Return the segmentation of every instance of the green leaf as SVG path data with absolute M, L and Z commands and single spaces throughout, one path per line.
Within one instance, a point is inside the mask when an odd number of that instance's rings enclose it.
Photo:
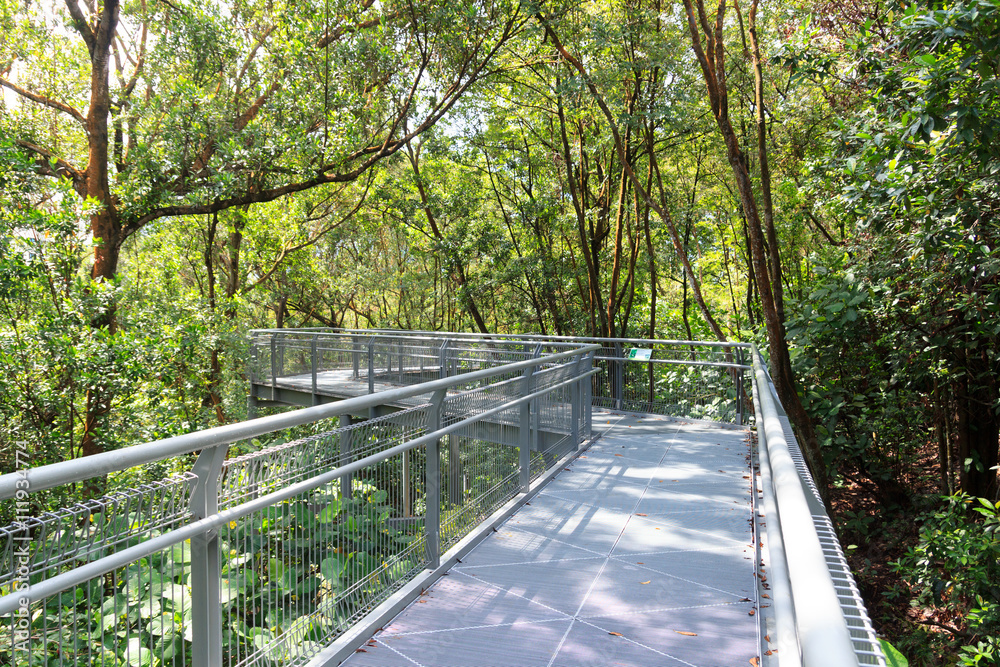
M 336 520 L 340 512 L 340 500 L 334 500 L 321 510 L 319 514 L 318 520 L 323 523 L 331 523 Z
M 886 659 L 887 667 L 908 667 L 908 661 L 902 653 L 897 650 L 894 646 L 884 639 L 880 639 L 880 644 Z

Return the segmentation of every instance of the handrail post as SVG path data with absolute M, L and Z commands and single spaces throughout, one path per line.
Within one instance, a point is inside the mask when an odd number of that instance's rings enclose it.
M 404 380 L 404 368 L 403 370 L 404 361 L 403 342 L 401 338 L 397 343 L 398 363 L 398 370 L 399 384 L 403 386 Z
M 588 376 L 585 381 L 581 380 L 583 383 L 583 395 L 582 399 L 584 407 L 584 432 L 589 439 L 593 431 L 592 419 L 593 397 L 593 377 Z M 592 351 L 586 354 L 586 360 L 583 372 L 588 373 L 593 369 L 596 351 Z
M 743 369 L 736 369 L 734 380 L 736 384 L 735 390 L 736 396 L 736 425 L 742 425 L 744 421 L 743 418 L 744 407 L 743 400 L 743 381 L 744 373 Z M 742 348 L 735 348 L 736 364 L 743 365 L 744 361 Z
M 222 664 L 221 562 L 218 531 L 214 529 L 191 538 L 192 666 L 195 667 L 212 667 Z M 190 506 L 193 520 L 205 518 L 218 512 L 218 483 L 229 447 L 222 445 L 203 450 L 191 470 L 198 476 L 191 494 Z
M 360 379 L 360 347 L 361 343 L 359 339 L 352 334 L 351 336 L 352 340 L 352 361 L 353 379 Z
M 277 336 L 280 337 L 280 344 L 277 348 L 278 356 L 278 364 L 279 372 L 283 373 L 285 368 L 284 363 L 287 344 L 284 333 L 278 333 Z
M 277 333 L 272 333 L 270 337 L 270 352 L 271 378 L 271 387 L 272 389 L 271 396 L 272 401 L 276 398 L 276 381 L 278 374 L 277 343 Z
M 374 361 L 374 356 L 375 340 L 373 336 L 368 342 L 367 347 L 368 377 L 368 394 L 374 394 L 374 380 L 375 376 Z
M 531 401 L 523 401 L 520 406 L 519 449 L 520 487 L 521 492 L 526 493 L 530 486 L 530 469 Z M 521 392 L 523 396 L 531 395 L 531 379 L 536 367 L 528 367 L 522 374 Z
M 256 337 L 251 336 L 249 354 L 249 364 L 248 373 L 249 381 L 251 385 L 255 384 L 258 379 L 258 370 L 257 366 L 259 353 L 258 352 L 258 346 Z
M 615 409 L 621 410 L 623 406 L 623 391 L 624 351 L 620 342 L 614 342 L 615 360 L 613 361 L 614 373 L 612 380 L 612 397 L 614 401 Z
M 571 417 L 570 434 L 574 449 L 579 450 L 581 444 L 580 433 L 580 421 L 581 409 L 580 400 L 581 396 L 580 381 L 578 380 L 570 385 Z M 579 378 L 582 355 L 578 355 L 575 360 L 573 367 L 573 376 Z
M 312 398 L 311 402 L 314 406 L 319 404 L 317 389 L 317 358 L 318 336 L 314 335 L 311 339 L 310 345 L 311 363 L 311 384 Z
M 425 531 L 428 565 L 430 569 L 436 569 L 440 564 L 440 489 L 441 483 L 439 447 L 441 438 L 436 438 L 426 445 L 426 499 Z M 439 389 L 432 395 L 427 420 L 427 433 L 433 433 L 441 428 L 442 412 L 442 406 L 446 393 L 446 389 Z
M 447 352 L 450 343 L 450 339 L 445 339 L 438 351 L 439 363 L 439 374 L 440 378 L 445 378 L 449 376 L 447 364 L 448 363 Z
M 251 341 L 250 356 L 250 372 L 249 370 L 250 382 L 249 393 L 247 399 L 247 419 L 254 419 L 257 415 L 258 402 L 257 395 L 258 390 L 256 386 L 259 380 L 259 350 L 256 338 Z
M 532 423 L 530 431 L 531 437 L 530 445 L 529 449 L 540 451 L 541 416 L 540 415 L 540 398 L 536 397 L 530 401 L 530 418 Z M 532 359 L 538 360 L 541 358 L 542 348 L 542 344 L 537 344 L 532 353 Z M 540 361 L 533 369 L 538 370 L 541 366 Z
M 346 414 L 338 416 L 340 429 L 339 439 L 340 457 L 340 465 L 345 465 L 352 462 L 352 442 L 350 426 L 352 425 L 352 418 L 350 414 Z M 346 474 L 340 478 L 342 508 L 345 507 L 344 503 L 352 498 L 353 474 Z

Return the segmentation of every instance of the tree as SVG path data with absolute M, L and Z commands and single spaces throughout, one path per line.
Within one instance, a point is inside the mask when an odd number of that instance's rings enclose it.
M 18 99 L 0 121 L 0 131 L 34 159 L 39 175 L 70 180 L 77 195 L 95 202 L 88 219 L 94 246 L 90 275 L 94 281 L 114 281 L 125 241 L 155 219 L 187 215 L 206 215 L 274 200 L 325 185 L 352 182 L 443 118 L 468 88 L 503 66 L 503 47 L 526 22 L 517 4 L 487 2 L 458 8 L 445 3 L 321 3 L 277 7 L 270 3 L 211 5 L 107 1 L 83 5 L 76 0 L 65 0 L 65 6 L 15 3 L 4 4 L 3 14 L 13 34 L 0 53 L 0 84 Z M 112 402 L 113 388 L 95 385 L 89 398 L 81 446 L 85 456 L 101 450 L 98 432 Z M 94 317 L 93 326 L 117 333 L 115 300 Z M 461 40 L 447 38 L 458 28 L 465 34 Z
M 994 3 L 975 0 L 923 11 L 911 6 L 898 23 L 899 35 L 889 54 L 871 52 L 863 39 L 856 44 L 857 70 L 873 98 L 860 114 L 842 125 L 839 140 L 843 152 L 825 166 L 825 174 L 839 178 L 838 206 L 873 239 L 859 252 L 857 263 L 882 299 L 882 314 L 897 332 L 896 352 L 888 359 L 899 371 L 900 381 L 955 407 L 941 428 L 953 435 L 960 465 L 961 488 L 973 495 L 996 499 L 998 492 L 996 469 L 1000 444 L 1000 331 L 1000 236 L 996 220 L 1000 205 L 1000 189 L 996 176 L 1000 163 L 997 75 L 1000 58 L 998 8 Z
M 780 400 L 799 433 L 804 454 L 810 469 L 820 489 L 826 489 L 827 471 L 811 419 L 805 410 L 797 391 L 785 334 L 783 292 L 780 255 L 773 222 L 773 212 L 764 111 L 762 62 L 757 36 L 757 21 L 758 0 L 752 0 L 749 16 L 749 38 L 754 74 L 754 96 L 756 111 L 760 201 L 750 175 L 750 161 L 732 124 L 730 112 L 725 23 L 726 2 L 720 2 L 713 14 L 707 9 L 703 0 L 683 0 L 692 45 L 706 85 L 712 112 L 725 145 L 727 158 L 735 178 L 743 215 L 747 225 L 755 283 L 758 291 L 769 346 L 771 371 Z M 738 1 L 734 6 L 739 11 Z

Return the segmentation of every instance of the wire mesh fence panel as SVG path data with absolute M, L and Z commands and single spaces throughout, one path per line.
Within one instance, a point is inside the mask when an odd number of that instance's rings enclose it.
M 229 639 L 224 642 L 224 663 L 232 665 L 279 665 L 300 663 L 323 648 L 427 565 L 421 515 L 404 516 L 397 483 L 405 457 L 400 453 L 350 478 L 350 495 L 344 495 L 340 479 L 233 522 L 219 532 L 224 554 L 222 572 L 224 627 Z M 425 482 L 420 467 L 410 473 L 416 492 L 412 500 L 419 507 Z M 364 446 L 367 428 L 342 430 Z
M 593 406 L 614 410 L 654 413 L 682 418 L 700 419 L 730 423 L 743 423 L 752 409 L 750 378 L 740 350 L 728 351 L 717 347 L 699 348 L 694 345 L 679 345 L 669 344 L 642 348 L 606 347 L 595 357 L 595 365 L 604 371 L 592 379 Z
M 442 494 L 441 519 L 441 549 L 446 550 L 470 533 L 481 522 L 508 501 L 516 496 L 521 489 L 519 480 L 520 470 L 518 449 L 462 436 L 449 435 L 440 449 L 441 469 L 456 476 L 448 479 L 449 494 Z
M 0 664 L 21 666 L 50 665 L 188 664 L 191 610 L 185 590 L 186 557 L 183 543 L 151 554 L 128 565 L 85 580 L 32 606 L 25 604 L 0 623 Z M 0 529 L 5 564 L 0 577 L 0 593 L 23 591 L 27 587 L 170 531 L 190 520 L 189 490 L 193 475 L 183 474 L 158 482 L 116 492 L 54 512 L 46 512 Z

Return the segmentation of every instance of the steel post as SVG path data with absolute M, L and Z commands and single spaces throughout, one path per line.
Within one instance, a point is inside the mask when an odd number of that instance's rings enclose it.
M 352 461 L 353 447 L 351 440 L 352 431 L 348 428 L 352 425 L 352 418 L 350 414 L 339 415 L 339 420 L 341 431 L 339 436 L 340 456 L 340 465 L 346 465 Z M 343 502 L 352 498 L 352 486 L 353 474 L 345 474 L 341 479 L 341 498 Z
M 580 435 L 580 423 L 581 407 L 580 402 L 581 398 L 580 381 L 570 384 L 571 417 L 570 432 L 571 440 L 575 449 L 579 449 L 581 444 Z M 574 364 L 573 371 L 573 376 L 579 378 L 582 357 L 578 356 Z
M 445 378 L 449 376 L 447 364 L 448 362 L 447 353 L 449 346 L 450 340 L 446 339 L 442 344 L 438 350 L 439 374 L 441 378 Z
M 584 408 L 585 419 L 584 426 L 584 432 L 586 437 L 590 437 L 593 429 L 592 420 L 593 396 L 593 377 L 589 376 L 581 380 L 583 384 L 583 392 L 582 401 Z M 593 369 L 594 363 L 595 351 L 590 351 L 585 358 L 585 362 L 584 373 L 588 373 Z
M 614 403 L 615 409 L 621 410 L 623 406 L 624 361 L 623 359 L 624 351 L 620 342 L 614 342 L 615 358 L 612 364 L 613 371 L 612 384 L 612 396 Z
M 735 375 L 736 407 L 736 425 L 742 425 L 744 421 L 743 418 L 744 408 L 743 385 L 744 373 L 743 369 L 736 369 Z M 742 348 L 736 348 L 736 363 L 742 365 L 744 362 Z
M 221 562 L 218 533 L 215 528 L 191 537 L 192 667 L 213 667 L 222 663 L 222 624 L 220 580 L 221 576 Z M 218 513 L 218 485 L 221 472 L 228 450 L 227 446 L 217 446 L 202 451 L 192 469 L 198 478 L 192 491 L 190 504 L 193 520 L 203 519 Z
M 277 343 L 277 334 L 272 334 L 270 338 L 270 357 L 271 373 L 272 401 L 276 395 L 276 381 L 278 374 Z
M 375 343 L 373 338 L 367 343 L 368 386 L 368 393 L 373 395 L 374 391 L 375 370 L 374 359 L 374 355 Z
M 318 336 L 312 336 L 310 343 L 311 369 L 311 386 L 312 398 L 311 403 L 314 406 L 319 404 L 317 389 L 317 362 Z
M 527 401 L 520 404 L 519 456 L 520 482 L 520 491 L 526 493 L 530 486 L 531 402 Z M 531 379 L 535 367 L 528 367 L 522 374 L 521 394 L 525 396 L 531 394 Z
M 439 446 L 441 438 L 435 438 L 426 444 L 426 503 L 425 530 L 428 566 L 432 569 L 438 567 L 440 563 L 440 512 L 441 496 L 440 492 L 441 482 Z M 443 388 L 434 392 L 431 399 L 427 417 L 427 433 L 433 433 L 441 428 L 442 406 L 446 393 Z

